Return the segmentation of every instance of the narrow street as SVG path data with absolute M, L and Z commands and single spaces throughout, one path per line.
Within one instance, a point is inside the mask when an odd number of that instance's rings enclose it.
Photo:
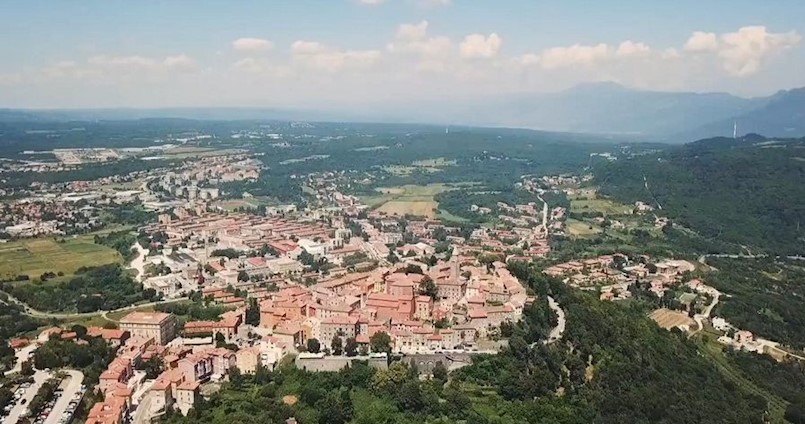
M 561 339 L 565 331 L 566 327 L 566 319 L 565 312 L 554 299 L 553 297 L 549 296 L 546 298 L 548 299 L 549 307 L 556 313 L 557 317 L 557 324 L 551 331 L 548 338 L 544 343 L 549 344 L 553 343 Z

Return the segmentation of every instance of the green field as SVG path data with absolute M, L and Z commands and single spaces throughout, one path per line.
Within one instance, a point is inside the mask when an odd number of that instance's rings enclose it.
M 587 222 L 579 221 L 572 219 L 568 219 L 566 222 L 567 230 L 568 234 L 572 236 L 581 238 L 593 236 L 601 232 L 601 228 L 596 225 Z
M 111 263 L 120 263 L 122 259 L 118 252 L 113 249 L 93 243 L 94 234 L 89 234 L 66 239 L 63 243 L 51 239 L 31 239 L 0 244 L 0 277 L 10 279 L 17 275 L 28 275 L 33 279 L 46 272 L 61 272 L 67 275 L 73 274 L 77 269 L 83 266 L 94 266 Z
M 587 198 L 585 199 L 571 200 L 571 212 L 577 213 L 590 212 L 600 212 L 604 215 L 627 215 L 632 213 L 633 207 L 629 205 L 620 204 L 608 199 L 594 198 Z
M 434 199 L 435 195 L 452 189 L 449 185 L 436 183 L 438 184 L 418 185 L 407 185 L 391 187 L 380 187 L 376 189 L 377 195 L 362 197 L 362 201 L 371 207 L 391 215 L 397 215 L 401 216 L 407 214 L 420 216 L 435 217 L 438 204 Z
M 397 176 L 409 176 L 414 173 L 418 172 L 431 173 L 441 172 L 443 167 L 452 166 L 456 164 L 456 160 L 446 160 L 445 158 L 439 157 L 440 158 L 426 159 L 412 162 L 412 165 L 391 165 L 383 167 L 382 169 L 387 172 Z

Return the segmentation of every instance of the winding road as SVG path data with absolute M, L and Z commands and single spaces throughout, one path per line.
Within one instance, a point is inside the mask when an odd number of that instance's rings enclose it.
M 0 293 L 5 293 L 10 301 L 23 307 L 25 314 L 37 318 L 47 318 L 66 319 L 85 318 L 97 316 L 101 316 L 105 317 L 109 313 L 119 312 L 137 309 L 161 304 L 172 303 L 188 300 L 188 297 L 183 297 L 133 305 L 111 310 L 101 310 L 92 312 L 80 313 L 54 313 L 35 310 L 25 303 L 5 292 L 0 291 Z
M 566 327 L 566 319 L 564 310 L 558 304 L 553 297 L 549 296 L 546 298 L 548 299 L 549 307 L 556 313 L 557 317 L 557 324 L 551 331 L 547 340 L 544 341 L 545 344 L 550 344 L 555 342 L 561 339 L 565 331 Z

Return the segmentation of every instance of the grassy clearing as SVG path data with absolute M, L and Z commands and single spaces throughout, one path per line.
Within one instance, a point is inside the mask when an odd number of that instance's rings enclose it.
M 118 252 L 113 249 L 93 243 L 94 235 L 99 233 L 92 233 L 71 238 L 66 238 L 63 243 L 52 239 L 30 239 L 0 244 L 0 275 L 4 278 L 12 278 L 17 275 L 28 275 L 33 279 L 46 272 L 63 273 L 70 276 L 79 268 L 114 263 L 120 263 L 122 259 Z
M 413 162 L 413 165 L 419 167 L 438 167 L 453 166 L 458 162 L 455 160 L 447 160 L 442 157 L 438 158 L 428 159 L 416 161 Z
M 144 306 L 146 307 L 137 308 L 129 310 L 123 311 L 113 312 L 106 315 L 108 319 L 114 322 L 119 322 L 122 318 L 131 313 L 136 311 L 139 312 L 151 312 L 155 311 L 154 306 Z
M 388 201 L 381 206 L 376 210 L 392 215 L 397 215 L 401 216 L 407 214 L 432 218 L 436 216 L 436 212 L 434 210 L 438 208 L 438 203 L 434 201 Z
M 599 212 L 606 216 L 615 215 L 628 215 L 632 213 L 633 207 L 629 205 L 618 203 L 608 199 L 599 198 L 594 195 L 582 196 L 570 200 L 571 208 L 571 212 L 577 213 L 590 212 Z
M 362 198 L 362 201 L 371 207 L 383 212 L 393 215 L 403 215 L 408 214 L 422 216 L 426 216 L 432 218 L 437 216 L 438 203 L 434 200 L 434 196 L 438 194 L 453 189 L 449 186 L 444 184 L 431 184 L 427 185 L 407 185 L 392 187 L 381 187 L 374 190 L 380 194 L 376 196 L 366 196 Z
M 455 222 L 460 223 L 465 223 L 470 221 L 465 218 L 455 215 L 443 209 L 439 209 L 436 214 L 436 218 L 437 218 L 443 221 Z
M 447 160 L 442 157 L 437 158 L 427 159 L 412 162 L 412 165 L 391 165 L 383 167 L 383 170 L 396 176 L 409 176 L 417 172 L 432 173 L 440 172 L 444 167 L 456 165 L 456 160 Z
M 596 225 L 586 222 L 580 221 L 573 219 L 568 219 L 566 222 L 568 232 L 571 236 L 580 238 L 591 237 L 600 233 L 601 233 L 601 229 Z

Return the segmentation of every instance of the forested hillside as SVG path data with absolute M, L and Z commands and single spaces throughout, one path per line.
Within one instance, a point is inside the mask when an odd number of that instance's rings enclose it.
M 600 193 L 628 203 L 640 200 L 661 207 L 660 215 L 667 215 L 676 223 L 693 229 L 705 237 L 747 246 L 751 252 L 765 251 L 773 253 L 802 254 L 805 250 L 805 152 L 805 140 L 772 141 L 754 134 L 737 140 L 720 138 L 699 141 L 656 153 L 623 158 L 615 162 L 601 165 L 595 169 L 595 183 L 600 186 Z

